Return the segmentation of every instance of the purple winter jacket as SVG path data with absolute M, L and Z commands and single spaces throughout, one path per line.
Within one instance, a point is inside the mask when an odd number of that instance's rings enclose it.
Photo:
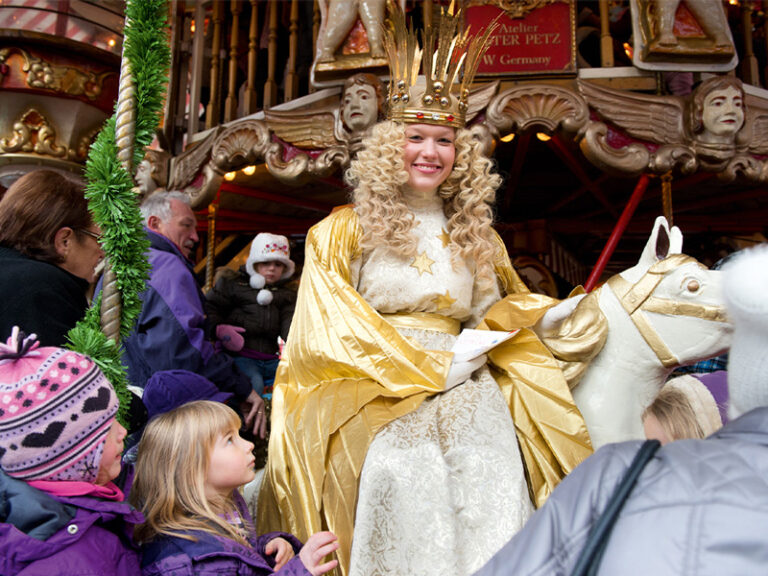
M 0 562 L 0 574 L 24 576 L 138 576 L 140 569 L 138 551 L 133 545 L 129 536 L 133 525 L 143 521 L 143 516 L 125 502 L 117 502 L 88 497 L 54 497 L 0 472 Z
M 207 576 L 211 575 L 252 576 L 265 576 L 275 574 L 281 576 L 310 576 L 310 572 L 306 569 L 298 554 L 303 544 L 292 535 L 281 532 L 273 532 L 258 536 L 249 537 L 252 548 L 247 547 L 231 539 L 200 531 L 193 531 L 188 533 L 196 537 L 197 542 L 181 538 L 165 536 L 156 538 L 142 547 L 141 576 L 158 576 L 170 574 L 174 576 Z M 296 555 L 277 572 L 274 572 L 274 557 L 266 555 L 265 548 L 268 542 L 277 537 L 282 537 L 292 545 Z M 243 498 L 236 492 L 236 504 L 241 515 L 247 523 L 253 525 Z

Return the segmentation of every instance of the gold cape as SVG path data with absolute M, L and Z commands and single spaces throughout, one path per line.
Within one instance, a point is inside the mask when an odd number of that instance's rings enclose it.
M 451 352 L 426 350 L 407 341 L 362 298 L 350 284 L 350 263 L 363 254 L 360 247 L 361 227 L 352 207 L 331 214 L 309 231 L 305 248 L 305 263 L 291 329 L 275 381 L 268 461 L 258 501 L 257 522 L 259 533 L 276 530 L 288 531 L 303 540 L 319 530 L 330 530 L 338 536 L 340 545 L 337 555 L 343 575 L 348 569 L 357 497 L 358 481 L 370 442 L 380 428 L 399 417 L 416 409 L 425 398 L 442 391 L 452 359 Z M 502 287 L 509 295 L 491 308 L 481 327 L 497 330 L 524 329 L 489 355 L 490 367 L 510 406 L 526 467 L 533 502 L 540 507 L 559 481 L 592 452 L 588 432 L 557 361 L 532 331 L 523 328 L 534 324 L 557 300 L 529 292 L 512 267 L 501 239 L 496 237 L 502 249 L 495 268 Z M 602 343 L 598 334 L 586 346 L 589 350 Z M 592 318 L 581 323 L 577 330 L 588 332 Z

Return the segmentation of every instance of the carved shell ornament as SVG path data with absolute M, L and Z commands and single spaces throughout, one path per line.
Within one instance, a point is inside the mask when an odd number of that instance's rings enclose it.
M 661 174 L 675 169 L 686 175 L 700 169 L 719 172 L 721 178 L 732 179 L 740 176 L 750 181 L 766 181 L 765 161 L 759 157 L 768 154 L 768 103 L 752 97 L 748 99 L 739 79 L 724 76 L 707 79 L 688 97 L 662 96 L 615 90 L 585 81 L 578 81 L 579 89 L 594 113 L 583 131 L 580 146 L 586 157 L 605 170 L 634 174 L 649 172 Z

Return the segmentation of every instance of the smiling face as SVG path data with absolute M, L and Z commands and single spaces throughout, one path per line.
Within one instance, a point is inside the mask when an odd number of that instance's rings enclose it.
M 371 85 L 365 84 L 354 84 L 345 90 L 342 111 L 342 119 L 345 126 L 352 132 L 360 132 L 365 130 L 377 121 L 378 113 L 378 105 L 377 96 L 375 90 Z
M 455 130 L 450 127 L 424 124 L 408 124 L 405 129 L 404 161 L 406 170 L 409 174 L 408 187 L 413 191 L 421 193 L 434 192 L 449 176 L 453 167 L 455 156 Z
M 255 460 L 253 454 L 254 444 L 243 439 L 235 428 L 224 433 L 219 434 L 211 450 L 210 458 L 205 483 L 206 496 L 211 497 L 230 494 L 236 488 L 251 481 L 255 477 L 254 466 Z
M 744 120 L 743 97 L 741 91 L 732 86 L 724 89 L 714 90 L 706 96 L 703 102 L 702 117 L 702 123 L 705 131 L 714 136 L 733 138 L 743 125 Z

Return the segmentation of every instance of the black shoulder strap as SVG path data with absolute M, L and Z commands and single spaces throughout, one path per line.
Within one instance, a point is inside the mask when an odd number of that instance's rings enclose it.
M 579 558 L 571 574 L 573 576 L 592 576 L 596 574 L 613 526 L 627 498 L 631 492 L 639 475 L 647 463 L 653 456 L 660 446 L 658 440 L 647 440 L 642 445 L 626 472 L 620 483 L 616 488 L 611 496 L 605 509 L 594 524 Z

